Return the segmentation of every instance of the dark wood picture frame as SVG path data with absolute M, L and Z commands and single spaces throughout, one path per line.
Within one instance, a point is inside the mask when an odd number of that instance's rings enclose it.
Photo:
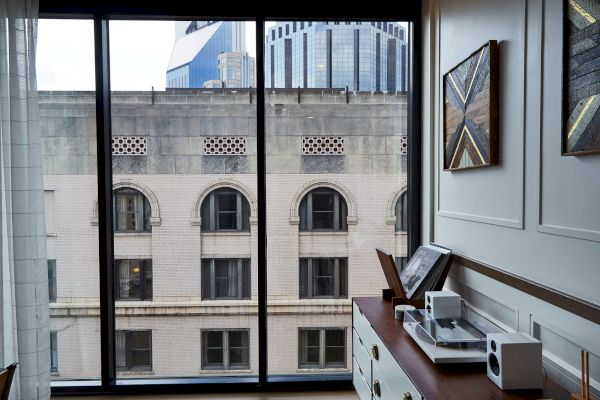
M 442 168 L 446 171 L 454 171 L 492 166 L 499 163 L 499 120 L 498 59 L 498 48 L 497 41 L 491 40 L 480 47 L 443 75 L 442 84 L 443 108 L 442 123 L 442 139 L 444 156 Z M 451 111 L 447 100 L 447 85 L 454 84 L 455 89 L 459 90 L 451 75 L 456 70 L 479 54 L 485 55 L 486 48 L 489 54 L 483 66 L 477 63 L 471 80 L 471 85 L 478 78 L 489 81 L 489 93 L 487 97 L 488 105 L 486 109 L 488 129 L 487 136 L 487 144 L 483 143 L 484 148 L 480 149 L 488 153 L 487 157 L 481 154 L 480 150 L 476 145 L 475 140 L 467 128 L 467 133 L 471 138 L 472 147 L 476 150 L 481 162 L 477 164 L 462 167 L 452 163 L 454 157 L 450 159 L 448 151 L 449 140 L 453 140 L 454 156 L 456 156 L 459 146 L 464 143 L 464 151 L 467 151 L 467 143 L 461 139 L 466 127 L 467 114 L 469 95 L 473 95 L 473 101 L 475 96 L 470 91 L 470 85 L 465 98 L 462 98 L 464 110 L 459 110 L 462 114 L 462 121 L 457 124 L 451 136 L 446 134 L 448 122 L 447 113 Z M 473 123 L 469 119 L 469 124 L 476 127 Z M 455 133 L 461 128 L 461 134 Z M 479 77 L 482 71 L 484 78 Z M 480 89 L 477 93 L 481 93 Z
M 578 91 L 576 98 L 582 97 L 576 101 L 584 107 L 576 119 L 574 124 L 570 127 L 569 120 L 571 116 L 569 111 L 570 96 L 569 92 L 571 80 L 577 79 L 571 76 L 570 66 L 571 56 L 570 48 L 571 30 L 572 23 L 569 18 L 569 0 L 563 0 L 563 45 L 562 98 L 562 111 L 561 156 L 576 156 L 600 153 L 600 107 L 597 106 L 600 101 L 600 71 L 588 71 L 585 67 L 580 77 L 588 78 L 594 72 L 597 77 L 595 82 L 586 82 L 585 88 Z M 592 130 L 591 134 L 598 143 L 597 147 L 587 149 L 573 150 L 568 150 L 568 140 L 573 131 L 579 126 L 583 116 L 589 109 L 592 102 L 596 107 L 594 114 L 586 126 L 583 133 L 588 130 L 590 125 Z M 591 17 L 595 22 L 589 21 L 590 25 L 585 28 L 579 30 L 579 33 L 596 24 L 600 24 L 600 15 L 596 15 Z M 600 53 L 597 57 L 587 61 L 580 66 L 582 66 L 600 62 Z M 585 34 L 580 37 L 576 44 L 579 44 L 588 38 Z M 597 48 L 599 44 L 593 44 L 587 50 Z M 578 12 L 588 13 L 580 3 L 578 5 L 583 10 Z M 596 2 L 600 8 L 600 0 L 588 0 Z M 595 12 L 590 9 L 590 13 Z M 582 13 L 582 18 L 586 18 Z M 583 49 L 582 53 L 587 51 Z
M 392 255 L 380 249 L 376 249 L 377 254 L 380 262 L 387 282 L 392 292 L 393 297 L 405 298 L 405 294 L 403 286 L 397 269 Z

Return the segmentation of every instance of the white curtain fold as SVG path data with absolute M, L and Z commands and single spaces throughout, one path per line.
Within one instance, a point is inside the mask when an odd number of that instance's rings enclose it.
M 11 400 L 50 399 L 50 344 L 46 247 L 42 171 L 42 161 L 35 68 L 35 53 L 38 7 L 38 0 L 0 0 L 0 242 L 0 363 L 5 366 L 14 361 L 20 363 L 11 390 Z

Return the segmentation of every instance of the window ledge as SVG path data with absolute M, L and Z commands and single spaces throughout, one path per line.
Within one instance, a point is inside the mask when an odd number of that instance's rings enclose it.
M 116 237 L 136 237 L 134 236 L 141 237 L 150 237 L 152 236 L 152 232 L 115 232 L 114 235 Z
M 348 235 L 348 231 L 300 231 L 298 236 L 346 236 Z
M 117 371 L 117 378 L 120 374 L 122 376 L 141 375 L 154 375 L 154 371 L 152 370 L 120 370 L 122 371 Z
M 55 233 L 46 233 L 46 237 L 57 237 L 57 234 Z
M 396 231 L 395 234 L 397 236 L 407 236 L 407 232 L 405 231 Z
M 200 372 L 201 375 L 213 375 L 234 374 L 250 374 L 252 373 L 252 369 L 201 369 Z
M 215 236 L 213 237 L 232 236 L 234 237 L 239 236 L 251 236 L 251 232 L 247 231 L 241 231 L 243 232 L 235 231 L 226 231 L 222 232 L 205 232 L 200 235 L 204 237 L 208 237 Z
M 299 374 L 306 373 L 311 374 L 318 373 L 322 373 L 326 372 L 333 373 L 349 373 L 353 372 L 350 369 L 346 368 L 298 368 L 297 370 L 296 368 L 296 373 L 301 373 Z

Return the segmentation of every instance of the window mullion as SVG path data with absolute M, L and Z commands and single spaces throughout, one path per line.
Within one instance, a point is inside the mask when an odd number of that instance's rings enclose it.
M 243 284 L 243 278 L 242 274 L 243 272 L 243 268 L 242 263 L 243 265 L 243 260 L 238 258 L 237 263 L 237 293 L 236 298 L 240 299 L 242 298 Z
M 333 279 L 334 289 L 333 293 L 335 298 L 339 298 L 340 297 L 340 293 L 339 288 L 340 288 L 339 281 L 340 283 L 339 264 L 339 258 L 335 258 L 334 261 L 334 275 Z
M 216 297 L 216 275 L 215 271 L 216 267 L 215 264 L 216 264 L 216 260 L 211 258 L 210 263 L 210 274 L 209 278 L 210 286 L 210 299 L 215 299 Z
M 210 231 L 214 231 L 217 229 L 216 226 L 216 218 L 218 211 L 216 207 L 216 201 L 215 199 L 216 195 L 215 193 L 211 193 L 209 199 L 209 208 L 210 212 L 209 215 L 210 221 L 209 223 Z
M 320 329 L 319 332 L 319 362 L 320 368 L 324 368 L 325 366 L 325 329 Z
M 335 230 L 339 230 L 340 228 L 339 206 L 339 195 L 337 192 L 333 192 L 333 229 Z
M 313 297 L 313 265 L 312 263 L 313 259 L 308 257 L 307 262 L 307 295 L 309 298 Z
M 307 205 L 307 230 L 312 230 L 313 228 L 313 212 L 312 197 L 312 193 L 308 193 L 306 205 Z
M 241 193 L 237 192 L 236 195 L 236 227 L 239 232 L 243 229 L 242 226 L 242 197 Z
M 226 331 L 223 331 L 222 339 L 223 351 L 223 365 L 224 369 L 230 369 L 229 356 L 229 331 L 225 330 Z

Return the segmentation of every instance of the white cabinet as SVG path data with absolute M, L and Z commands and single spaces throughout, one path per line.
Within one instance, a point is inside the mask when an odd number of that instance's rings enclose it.
M 357 305 L 353 302 L 353 380 L 357 393 L 361 400 L 421 400 L 422 397 L 400 366 L 392 356 Z

